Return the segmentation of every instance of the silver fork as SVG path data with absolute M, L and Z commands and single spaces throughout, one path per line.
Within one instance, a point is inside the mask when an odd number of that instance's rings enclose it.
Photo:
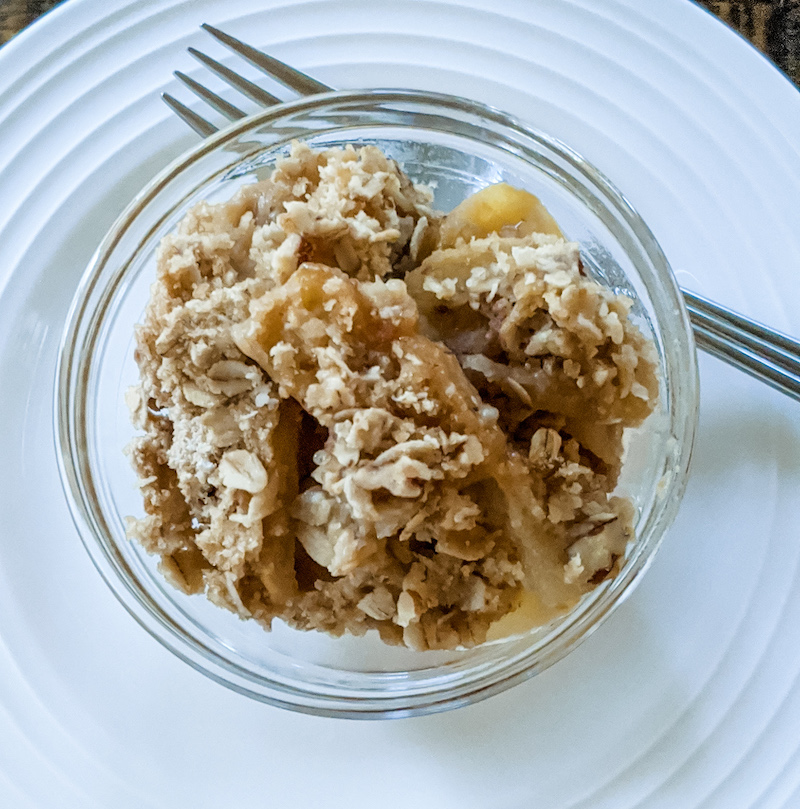
M 800 341 L 724 307 L 696 293 L 681 287 L 698 347 L 800 402 Z M 332 91 L 331 87 L 207 24 L 201 27 L 228 48 L 241 56 L 268 76 L 300 96 L 306 96 Z M 283 103 L 281 99 L 202 52 L 190 47 L 187 51 L 225 82 L 262 107 Z M 230 122 L 246 117 L 247 113 L 180 71 L 176 71 L 175 76 L 194 93 Z M 217 132 L 219 128 L 170 95 L 164 92 L 163 99 L 177 115 L 202 137 L 207 137 Z
M 305 96 L 328 92 L 334 89 L 229 35 L 207 24 L 202 24 L 202 28 L 226 46 L 244 58 L 268 76 L 301 96 Z M 282 103 L 282 100 L 197 49 L 190 47 L 188 53 L 203 64 L 229 85 L 264 108 Z M 193 92 L 229 121 L 235 121 L 247 116 L 245 112 L 180 71 L 175 71 L 174 75 Z M 162 98 L 174 112 L 202 137 L 208 137 L 220 129 L 193 111 L 168 93 L 163 93 Z

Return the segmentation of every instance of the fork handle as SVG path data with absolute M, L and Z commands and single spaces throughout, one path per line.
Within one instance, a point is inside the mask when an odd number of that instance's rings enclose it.
M 800 341 L 722 306 L 694 292 L 681 288 L 698 347 L 732 365 L 800 402 Z

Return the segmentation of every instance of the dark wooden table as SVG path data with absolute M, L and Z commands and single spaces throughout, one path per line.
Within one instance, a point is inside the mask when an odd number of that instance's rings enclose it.
M 765 53 L 800 86 L 800 0 L 698 0 L 699 4 L 707 8 L 738 31 Z M 0 0 L 0 44 L 12 37 L 15 33 L 30 23 L 40 14 L 56 5 L 59 0 Z

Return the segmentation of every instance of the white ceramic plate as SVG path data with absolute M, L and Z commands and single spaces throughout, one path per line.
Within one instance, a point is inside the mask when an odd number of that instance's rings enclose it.
M 793 807 L 800 805 L 800 529 L 800 407 L 712 359 L 701 361 L 702 413 L 692 479 L 679 518 L 642 585 L 608 622 L 572 655 L 532 681 L 473 707 L 422 719 L 363 723 L 295 715 L 249 701 L 205 679 L 165 651 L 130 619 L 95 572 L 70 522 L 56 468 L 52 421 L 53 377 L 58 341 L 72 291 L 97 242 L 127 201 L 151 176 L 196 140 L 157 98 L 161 90 L 183 95 L 169 75 L 177 68 L 204 75 L 183 51 L 190 44 L 224 55 L 197 27 L 209 21 L 338 87 L 405 85 L 466 95 L 519 115 L 583 153 L 618 185 L 648 221 L 684 283 L 787 331 L 800 333 L 800 231 L 796 220 L 800 183 L 800 93 L 741 39 L 686 0 L 474 0 L 398 3 L 391 0 L 69 0 L 0 51 L 0 705 L 0 806 L 16 809 L 128 809 L 231 806 L 536 807 L 575 809 Z

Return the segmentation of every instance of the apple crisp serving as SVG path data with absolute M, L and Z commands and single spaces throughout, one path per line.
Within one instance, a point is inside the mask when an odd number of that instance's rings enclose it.
M 605 578 L 613 576 L 634 528 L 631 501 L 612 495 L 620 472 L 623 432 L 645 420 L 658 397 L 654 348 L 629 319 L 630 302 L 585 275 L 576 243 L 569 242 L 533 195 L 500 183 L 482 190 L 445 216 L 432 209 L 432 196 L 375 147 L 314 150 L 296 143 L 268 180 L 243 188 L 227 204 L 197 204 L 159 247 L 157 279 L 136 337 L 140 383 L 127 394 L 138 435 L 129 448 L 144 499 L 144 517 L 129 519 L 128 534 L 161 559 L 161 571 L 176 586 L 269 627 L 278 618 L 293 627 L 359 635 L 374 628 L 385 641 L 419 650 L 469 647 L 484 641 L 491 626 L 526 603 L 542 622 L 568 609 Z

